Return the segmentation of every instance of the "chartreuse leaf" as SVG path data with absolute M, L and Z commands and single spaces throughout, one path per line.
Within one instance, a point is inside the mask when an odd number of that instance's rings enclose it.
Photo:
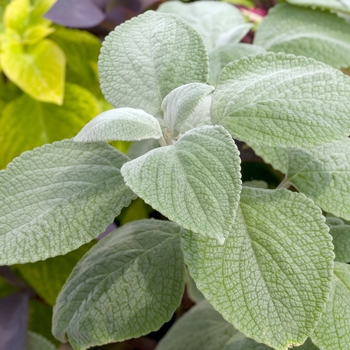
M 85 31 L 65 28 L 60 26 L 55 26 L 55 32 L 48 37 L 59 45 L 66 57 L 67 65 L 66 80 L 84 87 L 88 89 L 96 95 L 94 96 L 100 96 L 101 94 L 97 69 L 97 63 L 101 45 L 100 40 L 95 36 Z
M 213 94 L 212 114 L 214 123 L 224 126 L 234 137 L 246 142 L 264 145 L 287 147 L 311 146 L 338 139 L 349 134 L 350 128 L 349 108 L 350 78 L 333 68 L 310 58 L 298 57 L 281 53 L 267 53 L 254 56 L 246 57 L 227 65 L 222 71 L 219 84 Z
M 214 87 L 206 84 L 198 83 L 192 83 L 183 85 L 175 89 L 166 96 L 163 101 L 161 106 L 164 113 L 164 123 L 168 130 L 169 130 L 173 137 L 177 137 L 181 131 L 182 127 L 187 121 L 203 99 L 214 90 Z
M 65 68 L 66 61 L 63 51 L 52 41 L 48 39 L 43 40 L 34 45 L 25 46 L 18 41 L 10 34 L 4 35 L 4 39 L 2 43 L 2 52 L 0 56 L 2 68 L 7 77 L 22 89 L 26 93 L 33 98 L 45 102 L 49 102 L 61 105 L 63 102 L 64 90 Z
M 241 43 L 237 43 L 233 44 L 229 44 L 222 46 L 216 48 L 209 53 L 209 83 L 216 86 L 218 82 L 219 76 L 223 68 L 229 63 L 239 59 L 245 56 L 259 54 L 267 51 L 263 48 L 256 45 Z
M 43 261 L 38 261 L 34 263 L 30 263 L 21 265 L 16 265 L 17 270 L 21 273 L 22 278 L 31 286 L 42 299 L 50 305 L 53 306 L 59 293 L 74 267 L 85 253 L 96 243 L 94 241 L 80 247 L 80 248 L 65 255 L 47 259 Z
M 129 159 L 117 151 L 106 143 L 79 143 L 69 140 L 65 140 L 24 153 L 7 166 L 7 170 L 0 171 L 0 201 L 2 205 L 0 209 L 0 265 L 31 262 L 67 253 L 90 241 L 96 237 L 108 226 L 123 207 L 128 205 L 135 196 L 125 185 L 119 170 L 122 164 Z
M 348 0 L 341 0 L 343 1 L 335 0 L 286 0 L 291 4 L 292 4 L 300 6 L 309 6 L 314 8 L 316 7 L 321 9 L 324 10 L 324 9 L 350 13 L 350 1 Z
M 224 319 L 206 300 L 202 300 L 176 322 L 158 344 L 155 350 L 172 350 L 176 349 L 189 350 L 221 350 L 225 344 L 234 334 L 238 333 L 231 324 Z
M 62 106 L 58 106 L 54 104 L 39 102 L 24 94 L 7 104 L 2 113 L 0 120 L 0 140 L 1 144 L 0 155 L 0 167 L 4 168 L 11 160 L 25 151 L 52 142 L 75 136 L 83 126 L 98 114 L 99 108 L 96 98 L 87 90 L 79 86 L 72 84 L 66 84 L 64 100 Z
M 259 25 L 254 39 L 254 43 L 263 47 L 270 51 L 288 53 L 310 57 L 330 65 L 336 68 L 346 67 L 350 66 L 350 24 L 333 13 L 294 6 L 285 3 L 274 7 Z
M 12 0 L 6 7 L 4 12 L 3 19 L 4 26 L 6 29 L 10 29 L 16 32 L 21 35 L 24 31 L 26 26 L 26 20 L 29 14 L 31 5 L 30 0 Z
M 173 15 L 149 11 L 117 27 L 114 31 L 110 33 L 103 43 L 99 60 L 99 70 L 102 90 L 107 100 L 115 107 L 128 107 L 142 109 L 152 115 L 157 117 L 162 115 L 161 106 L 162 101 L 167 94 L 179 86 L 195 82 L 206 82 L 208 74 L 208 59 L 205 47 L 202 39 L 196 31 L 181 19 Z
M 332 235 L 333 239 L 334 250 L 335 256 L 335 261 L 347 263 L 348 262 L 350 262 L 350 225 L 338 225 L 336 226 L 331 226 L 330 229 L 330 234 Z
M 311 336 L 312 341 L 321 349 L 334 350 L 346 350 L 350 348 L 350 315 L 348 311 L 350 308 L 350 266 L 343 263 L 335 262 L 332 283 L 331 292 L 324 311 L 321 318 Z
M 238 204 L 241 189 L 240 170 L 240 161 L 237 148 L 228 132 L 220 126 L 204 126 L 190 130 L 184 134 L 175 145 L 155 149 L 138 158 L 124 164 L 121 171 L 127 185 L 142 199 L 164 215 L 186 228 L 202 235 L 212 237 L 223 243 L 233 223 Z
M 164 322 L 169 320 L 180 303 L 184 289 L 184 275 L 185 267 L 180 242 L 180 235 L 181 227 L 172 222 L 151 220 L 143 220 L 129 223 L 101 240 L 87 253 L 74 269 L 58 298 L 54 308 L 53 325 L 53 334 L 60 340 L 64 342 L 68 340 L 75 349 L 85 349 L 95 345 L 100 345 L 115 341 L 119 341 L 140 336 L 160 328 Z
M 346 138 L 334 142 L 311 148 L 297 149 L 293 149 L 289 151 L 289 162 L 288 171 L 286 175 L 286 181 L 298 189 L 298 191 L 303 193 L 314 200 L 316 204 L 324 210 L 347 220 L 350 220 L 350 190 L 348 185 L 350 180 L 350 139 Z
M 56 349 L 55 345 L 48 340 L 42 336 L 36 333 L 28 331 L 27 339 L 26 350 L 54 350 Z
M 208 301 L 230 322 L 239 330 L 259 342 L 264 343 L 278 350 L 286 349 L 293 344 L 298 345 L 303 343 L 314 328 L 323 311 L 329 293 L 333 266 L 333 256 L 331 238 L 320 209 L 309 199 L 301 194 L 285 190 L 268 190 L 242 187 L 241 201 L 235 222 L 228 237 L 222 246 L 215 240 L 189 232 L 182 233 L 182 245 L 189 270 L 197 285 Z
M 87 141 L 87 142 L 120 140 L 127 141 L 139 141 L 139 140 L 152 138 L 157 139 L 161 138 L 163 134 L 159 123 L 156 118 L 140 109 L 126 108 L 118 108 L 103 112 L 86 125 L 78 134 L 74 139 L 76 141 Z
M 216 46 L 216 42 L 221 35 L 229 31 L 234 27 L 242 24 L 245 22 L 243 16 L 237 8 L 226 3 L 215 1 L 209 1 L 195 2 L 188 4 L 181 3 L 180 1 L 172 1 L 161 4 L 158 9 L 159 12 L 172 13 L 178 15 L 188 23 L 201 34 L 208 50 L 212 49 Z

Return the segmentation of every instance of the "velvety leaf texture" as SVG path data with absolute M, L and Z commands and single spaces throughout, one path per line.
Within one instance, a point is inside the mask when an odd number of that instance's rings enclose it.
M 170 219 L 187 228 L 202 235 L 206 235 L 218 239 L 222 244 L 234 220 L 241 188 L 240 171 L 240 161 L 237 148 L 227 131 L 219 126 L 203 126 L 187 132 L 173 145 L 153 150 L 140 157 L 128 162 L 122 167 L 121 171 L 127 185 L 140 197 L 154 208 Z
M 135 141 L 152 138 L 158 139 L 162 137 L 162 131 L 157 119 L 142 110 L 129 108 L 118 108 L 103 112 L 95 118 L 82 129 L 74 139 L 76 141 L 82 141 L 91 142 L 112 140 Z
M 201 34 L 208 50 L 210 50 L 214 48 L 219 37 L 224 33 L 231 31 L 232 27 L 240 25 L 244 23 L 244 17 L 237 8 L 227 3 L 215 1 L 208 1 L 194 2 L 189 4 L 185 4 L 179 1 L 171 1 L 162 4 L 158 9 L 159 12 L 173 13 L 179 16 L 187 22 Z
M 328 10 L 338 11 L 348 13 L 350 13 L 350 1 L 348 0 L 340 0 L 342 1 L 336 0 L 288 0 L 286 1 L 292 4 L 300 6 L 308 6 L 313 8 L 317 7 L 323 10 L 327 9 Z
M 125 185 L 119 170 L 122 164 L 129 159 L 105 143 L 79 143 L 69 140 L 65 140 L 24 153 L 7 166 L 7 170 L 0 171 L 0 200 L 3 204 L 0 209 L 0 265 L 31 262 L 66 253 L 73 250 L 97 237 L 113 220 L 123 207 L 128 205 L 135 196 Z
M 347 136 L 350 131 L 350 119 L 348 111 L 350 107 L 349 97 L 350 91 L 350 78 L 333 68 L 310 58 L 298 57 L 281 53 L 268 53 L 254 56 L 250 56 L 228 64 L 223 70 L 220 76 L 220 82 L 213 94 L 213 102 L 212 111 L 214 123 L 224 126 L 234 137 L 246 142 L 270 146 L 292 147 L 309 146 L 320 144 Z
M 115 107 L 128 107 L 141 109 L 154 116 L 162 115 L 161 104 L 164 97 L 171 91 L 179 86 L 195 82 L 206 82 L 208 74 L 208 60 L 206 50 L 202 39 L 196 31 L 181 19 L 174 15 L 165 14 L 149 11 L 122 24 L 109 34 L 103 43 L 99 60 L 99 70 L 102 90 L 107 100 Z
M 292 149 L 289 153 L 289 163 L 287 175 L 287 180 L 301 192 L 312 198 L 318 206 L 324 210 L 347 220 L 350 220 L 350 189 L 348 185 L 350 182 L 350 139 L 346 138 L 341 140 L 326 144 L 316 147 L 300 149 Z
M 184 289 L 184 277 L 185 267 L 180 242 L 180 235 L 181 227 L 171 222 L 151 220 L 143 220 L 130 223 L 111 233 L 96 244 L 82 259 L 74 269 L 61 292 L 54 307 L 53 326 L 53 334 L 60 340 L 64 342 L 68 339 L 76 350 L 86 349 L 92 346 L 138 337 L 160 328 L 164 322 L 169 320 L 180 303 Z
M 350 225 L 337 225 L 339 226 L 334 226 L 330 227 L 330 234 L 332 235 L 333 239 L 334 250 L 335 256 L 335 261 L 347 263 L 348 262 L 350 262 Z
M 48 340 L 42 336 L 36 333 L 32 332 L 28 332 L 27 337 L 27 339 L 26 350 L 55 350 L 56 348 L 53 343 L 52 343 Z
M 237 334 L 229 341 L 223 349 L 224 350 L 273 350 L 272 348 L 264 344 L 260 343 L 258 343 L 254 340 L 250 338 L 245 337 L 243 334 Z
M 230 322 L 239 330 L 248 336 L 279 350 L 285 349 L 293 344 L 302 344 L 314 328 L 323 311 L 330 289 L 333 264 L 333 256 L 331 238 L 320 210 L 312 201 L 303 195 L 285 190 L 268 190 L 243 187 L 240 205 L 235 222 L 228 237 L 223 245 L 219 245 L 217 241 L 188 232 L 182 233 L 182 245 L 185 256 L 185 261 L 198 287 L 210 303 Z
M 237 332 L 232 325 L 223 318 L 206 300 L 202 300 L 176 322 L 158 344 L 155 350 L 173 350 L 177 349 L 188 350 L 218 350 L 222 349 L 227 341 Z
M 318 323 L 311 337 L 312 341 L 321 349 L 334 350 L 346 350 L 350 349 L 350 315 L 349 311 L 350 307 L 350 266 L 346 264 L 335 262 L 331 292 L 321 319 Z
M 254 39 L 254 44 L 259 45 L 270 51 L 281 52 L 310 57 L 323 62 L 337 68 L 346 67 L 350 66 L 350 24 L 336 15 L 325 11 L 316 10 L 285 4 L 281 4 L 272 9 L 259 26 Z

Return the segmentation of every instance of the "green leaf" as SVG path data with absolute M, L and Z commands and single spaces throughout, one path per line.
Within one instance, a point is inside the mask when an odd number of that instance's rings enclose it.
M 254 43 L 263 47 L 270 51 L 281 52 L 310 57 L 330 65 L 336 68 L 345 68 L 350 66 L 350 24 L 333 13 L 294 6 L 285 3 L 274 7 L 259 25 L 254 39 Z
M 121 171 L 127 185 L 142 199 L 164 215 L 186 228 L 198 233 L 212 237 L 223 243 L 233 223 L 238 204 L 241 187 L 240 172 L 240 161 L 237 148 L 227 131 L 219 126 L 203 126 L 187 132 L 174 145 L 155 149 L 138 158 L 124 164 Z
M 161 4 L 158 9 L 159 12 L 170 13 L 178 15 L 188 23 L 201 34 L 208 50 L 214 49 L 217 41 L 222 34 L 227 32 L 235 26 L 241 25 L 245 22 L 243 16 L 237 8 L 226 3 L 215 1 L 209 1 L 195 2 L 188 4 L 181 3 L 180 1 L 172 1 Z
M 180 244 L 180 235 L 181 227 L 171 222 L 151 220 L 143 220 L 129 223 L 101 240 L 87 253 L 74 269 L 58 298 L 54 308 L 53 325 L 53 335 L 65 343 L 68 339 L 75 349 L 84 349 L 97 345 L 138 337 L 160 328 L 164 322 L 169 320 L 180 303 L 184 289 L 184 262 Z
M 216 41 L 216 47 L 218 47 L 226 45 L 239 43 L 247 34 L 252 27 L 253 27 L 253 23 L 243 23 L 245 24 L 241 24 L 234 27 L 228 31 L 220 35 Z
M 129 159 L 105 143 L 79 143 L 69 140 L 65 140 L 24 153 L 9 164 L 6 171 L 0 171 L 0 200 L 3 204 L 0 209 L 0 265 L 7 265 L 37 261 L 63 254 L 73 250 L 97 237 L 113 220 L 123 207 L 128 205 L 135 196 L 125 185 L 119 170 L 122 164 Z
M 198 303 L 202 300 L 205 299 L 203 295 L 198 289 L 195 282 L 191 276 L 190 275 L 188 269 L 186 269 L 186 276 L 185 274 L 186 280 L 186 291 L 188 295 L 188 296 L 194 303 Z
M 85 124 L 98 114 L 98 103 L 96 99 L 90 92 L 83 88 L 73 84 L 67 84 L 65 90 L 65 94 L 62 107 L 54 104 L 44 103 L 34 100 L 25 94 L 15 99 L 6 106 L 2 112 L 0 120 L 0 167 L 4 168 L 11 160 L 25 151 L 49 143 L 67 138 L 74 137 Z
M 313 333 L 311 336 L 312 341 L 321 349 L 334 350 L 348 350 L 350 342 L 350 315 L 348 311 L 350 308 L 350 266 L 346 264 L 335 262 L 332 284 L 331 291 L 324 312 Z
M 88 89 L 97 96 L 101 95 L 97 70 L 97 62 L 101 47 L 101 42 L 97 37 L 85 31 L 65 28 L 60 26 L 55 26 L 55 32 L 48 37 L 55 42 L 63 51 L 66 57 L 67 65 L 66 80 L 73 83 L 80 85 Z
M 42 261 L 21 265 L 16 265 L 17 270 L 21 273 L 22 277 L 36 292 L 42 299 L 50 305 L 53 306 L 60 291 L 65 282 L 68 278 L 73 268 L 81 258 L 96 242 L 91 242 L 82 246 L 78 249 L 63 256 L 59 256 Z
M 26 350 L 56 350 L 55 345 L 48 340 L 42 336 L 36 333 L 28 331 L 27 340 Z
M 316 204 L 326 211 L 347 220 L 350 220 L 350 189 L 348 185 L 350 180 L 350 139 L 346 138 L 341 140 L 326 144 L 316 147 L 300 149 L 292 149 L 289 153 L 289 165 L 286 180 L 301 192 L 314 200 Z
M 176 322 L 170 329 L 157 345 L 157 350 L 172 350 L 176 349 L 189 350 L 218 350 L 222 349 L 227 341 L 237 332 L 232 325 L 223 318 L 206 300 L 202 300 Z
M 252 181 L 247 181 L 243 182 L 243 186 L 255 188 L 268 189 L 268 185 L 265 181 L 259 180 L 250 180 Z
M 350 78 L 339 71 L 313 59 L 282 54 L 267 53 L 243 58 L 227 65 L 222 71 L 219 84 L 213 94 L 213 102 L 212 111 L 214 123 L 222 125 L 230 132 L 232 136 L 248 143 L 272 146 L 290 147 L 311 146 L 320 144 L 347 136 L 350 131 L 350 120 L 348 111 L 350 107 L 349 97 L 350 91 Z
M 195 82 L 206 82 L 208 75 L 208 59 L 204 44 L 199 34 L 185 22 L 176 16 L 149 11 L 117 27 L 104 41 L 99 60 L 99 70 L 102 90 L 107 100 L 115 107 L 127 107 L 141 109 L 154 116 L 162 117 L 161 104 L 166 95 L 179 86 Z
M 45 39 L 34 45 L 25 46 L 10 35 L 6 35 L 2 44 L 2 52 L 0 56 L 2 69 L 7 76 L 26 93 L 35 99 L 45 102 L 49 102 L 61 105 L 63 102 L 64 90 L 65 68 L 66 60 L 63 52 L 55 43 L 48 39 Z
M 326 216 L 325 219 L 326 219 L 326 223 L 330 228 L 334 226 L 344 225 L 345 224 L 343 220 L 339 218 L 331 216 Z
M 152 138 L 157 139 L 161 138 L 163 135 L 160 125 L 156 118 L 140 109 L 124 108 L 118 108 L 103 112 L 86 125 L 78 134 L 74 139 L 76 141 L 84 141 L 89 142 L 118 140 L 129 141 L 135 141 Z
M 234 335 L 232 339 L 227 343 L 223 349 L 224 350 L 273 350 L 272 348 L 264 344 L 260 343 L 258 343 L 254 340 L 250 338 L 245 337 L 243 334 L 237 333 L 239 334 Z
M 26 26 L 26 20 L 28 15 L 30 11 L 30 0 L 12 0 L 6 7 L 4 12 L 3 19 L 4 26 L 6 29 L 10 29 L 22 35 Z
M 243 187 L 240 205 L 235 222 L 228 237 L 223 245 L 219 245 L 215 240 L 188 232 L 182 235 L 182 245 L 189 270 L 197 285 L 208 301 L 230 322 L 240 331 L 259 342 L 264 343 L 278 350 L 283 350 L 292 344 L 301 345 L 314 328 L 323 311 L 324 306 L 329 294 L 333 264 L 333 256 L 331 238 L 320 210 L 312 201 L 303 195 L 285 190 L 268 190 Z
M 350 225 L 339 225 L 337 226 L 331 226 L 330 229 L 330 234 L 332 235 L 333 239 L 334 250 L 335 256 L 335 261 L 347 263 L 348 262 L 350 262 Z
M 206 84 L 196 83 L 191 83 L 179 87 L 170 92 L 164 99 L 161 106 L 164 113 L 164 123 L 168 130 L 169 130 L 173 137 L 177 137 L 180 133 L 184 124 L 188 121 L 193 113 L 204 98 L 214 90 L 214 87 Z
M 323 10 L 327 9 L 328 10 L 338 11 L 348 13 L 350 13 L 350 2 L 347 0 L 341 0 L 343 1 L 335 0 L 286 0 L 291 4 L 292 4 L 300 6 L 308 6 L 313 8 L 313 9 L 317 7 Z
M 264 48 L 256 45 L 241 43 L 235 44 L 229 44 L 222 46 L 216 48 L 210 52 L 209 57 L 209 83 L 216 86 L 218 82 L 220 74 L 223 68 L 229 63 L 249 55 L 254 55 L 266 52 Z

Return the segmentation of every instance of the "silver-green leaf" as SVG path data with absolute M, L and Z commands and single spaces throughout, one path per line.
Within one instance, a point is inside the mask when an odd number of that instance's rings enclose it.
M 73 250 L 97 237 L 113 220 L 123 207 L 128 205 L 135 196 L 133 192 L 126 186 L 120 173 L 121 166 L 129 159 L 105 143 L 80 143 L 69 140 L 65 140 L 44 146 L 24 153 L 8 165 L 7 169 L 0 172 L 0 242 L 0 265 L 8 265 L 19 263 L 32 262 L 63 254 Z
M 343 263 L 335 262 L 331 291 L 325 309 L 321 318 L 311 336 L 312 341 L 321 349 L 330 350 L 350 350 L 350 284 L 350 266 Z
M 141 109 L 157 118 L 162 116 L 161 105 L 162 101 L 166 95 L 179 86 L 195 82 L 206 82 L 208 75 L 208 59 L 204 43 L 199 34 L 194 29 L 181 19 L 174 15 L 149 11 L 120 25 L 108 35 L 103 43 L 99 60 L 99 70 L 102 90 L 107 100 L 115 107 L 127 107 Z
M 241 189 L 240 170 L 240 160 L 237 147 L 228 132 L 222 126 L 203 126 L 191 130 L 186 133 L 173 145 L 152 150 L 144 155 L 124 164 L 121 171 L 127 185 L 142 199 L 164 215 L 186 228 L 203 235 L 213 237 L 223 243 L 234 221 Z
M 158 139 L 162 137 L 162 131 L 158 120 L 154 117 L 140 109 L 126 108 L 118 108 L 103 112 L 86 125 L 83 128 L 74 139 L 74 141 L 81 141 L 88 142 L 120 140 L 125 141 L 136 141 L 153 138 Z
M 332 235 L 333 239 L 334 250 L 335 256 L 335 261 L 347 263 L 350 262 L 350 225 L 339 225 L 335 226 L 331 226 L 330 229 L 330 234 Z
M 303 343 L 314 328 L 322 313 L 330 290 L 334 255 L 330 236 L 320 209 L 309 199 L 303 195 L 285 190 L 268 190 L 243 187 L 240 205 L 235 222 L 228 237 L 223 245 L 219 245 L 215 240 L 188 232 L 182 233 L 182 245 L 189 270 L 197 285 L 208 301 L 237 329 L 258 342 L 267 344 L 275 349 L 284 350 L 293 344 L 298 345 Z
M 345 68 L 350 66 L 350 24 L 340 18 L 334 13 L 295 6 L 284 3 L 274 7 L 259 25 L 254 40 L 254 44 L 259 45 L 270 51 L 281 52 L 310 57 L 330 65 L 336 68 Z
M 322 10 L 326 10 L 337 11 L 341 12 L 350 13 L 350 1 L 348 0 L 340 0 L 342 1 L 336 0 L 286 0 L 291 4 L 292 4 L 300 6 L 306 6 L 314 8 L 312 9 L 318 8 Z
M 185 267 L 180 242 L 180 232 L 182 228 L 174 223 L 152 219 L 132 222 L 111 233 L 96 244 L 82 259 L 75 267 L 58 297 L 54 308 L 53 323 L 53 335 L 62 342 L 70 341 L 75 350 L 82 350 L 90 347 L 142 336 L 152 331 L 158 330 L 162 325 L 170 319 L 180 303 L 184 289 L 184 277 Z
M 219 350 L 223 348 L 228 340 L 237 332 L 232 325 L 223 318 L 206 300 L 202 300 L 176 322 L 158 344 L 155 350 L 175 350 L 179 349 L 184 350 Z
M 170 132 L 173 137 L 177 137 L 181 131 L 183 126 L 189 119 L 200 103 L 204 98 L 214 90 L 214 87 L 210 85 L 199 83 L 190 83 L 176 88 L 165 97 L 162 103 L 162 109 L 164 113 L 164 124 Z
M 350 78 L 333 68 L 310 58 L 298 57 L 281 53 L 268 53 L 243 58 L 227 65 L 222 71 L 219 84 L 213 94 L 213 104 L 212 108 L 213 120 L 215 124 L 223 125 L 234 137 L 247 143 L 285 147 L 300 147 L 317 145 L 347 136 L 350 132 L 350 117 L 348 112 L 350 108 Z
M 27 334 L 26 350 L 56 350 L 55 345 L 41 335 L 34 332 L 29 331 Z

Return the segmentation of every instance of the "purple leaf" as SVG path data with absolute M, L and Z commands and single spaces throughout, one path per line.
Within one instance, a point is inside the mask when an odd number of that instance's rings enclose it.
M 56 23 L 69 27 L 81 28 L 85 28 L 92 27 L 100 23 L 105 17 L 105 15 L 98 5 L 100 5 L 100 1 L 86 0 L 58 0 L 49 11 L 45 14 L 45 18 L 49 19 Z
M 28 311 L 28 304 L 29 298 L 27 293 L 15 293 L 0 299 L 0 350 L 10 350 L 8 349 L 24 350 L 25 348 L 27 333 Z

